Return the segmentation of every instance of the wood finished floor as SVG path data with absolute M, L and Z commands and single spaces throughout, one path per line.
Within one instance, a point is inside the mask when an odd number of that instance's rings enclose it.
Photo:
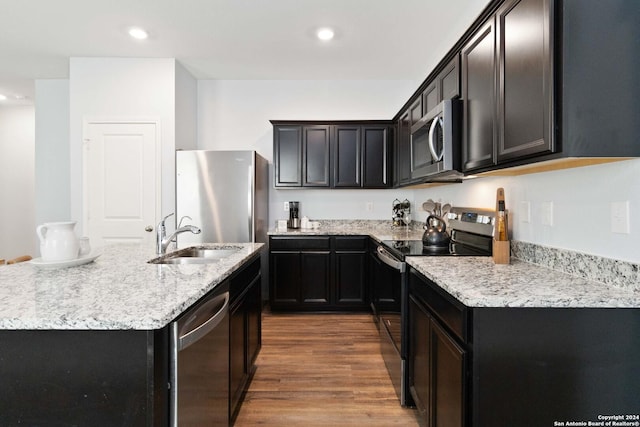
M 277 314 L 265 312 L 263 319 L 262 349 L 257 360 L 257 370 L 245 398 L 235 423 L 235 427 L 260 426 L 417 426 L 416 410 L 401 408 L 380 354 L 378 332 L 369 314 Z

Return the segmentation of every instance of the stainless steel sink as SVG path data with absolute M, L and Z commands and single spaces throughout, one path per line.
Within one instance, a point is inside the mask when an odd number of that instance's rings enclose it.
M 238 252 L 242 248 L 228 248 L 188 247 L 148 261 L 149 263 L 158 264 L 205 264 L 218 262 L 220 260 L 228 257 Z

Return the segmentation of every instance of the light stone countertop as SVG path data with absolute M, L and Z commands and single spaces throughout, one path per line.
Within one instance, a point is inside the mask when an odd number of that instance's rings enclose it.
M 0 267 L 0 329 L 77 329 L 118 330 L 128 329 L 149 330 L 163 328 L 190 306 L 239 268 L 262 247 L 262 243 L 235 243 L 231 244 L 207 244 L 201 246 L 239 248 L 238 252 L 215 263 L 182 265 L 150 264 L 146 261 L 157 257 L 152 246 L 119 244 L 103 248 L 102 253 L 94 262 L 80 266 L 56 269 L 44 269 L 27 262 Z
M 511 263 L 506 265 L 494 264 L 492 257 L 407 257 L 407 263 L 468 307 L 541 307 L 564 308 L 640 308 L 640 292 L 634 290 L 589 280 L 553 270 L 534 264 L 511 258 Z
M 424 232 L 421 226 L 414 222 L 411 226 L 407 227 L 401 226 L 396 227 L 392 226 L 390 220 L 323 220 L 319 228 L 315 229 L 288 229 L 284 232 L 273 228 L 267 233 L 271 236 L 288 236 L 292 237 L 299 236 L 347 235 L 358 235 L 369 236 L 379 241 L 388 240 L 420 240 Z

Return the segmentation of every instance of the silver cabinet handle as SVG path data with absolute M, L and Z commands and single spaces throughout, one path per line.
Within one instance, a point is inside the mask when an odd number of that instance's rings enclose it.
M 152 232 L 153 230 L 153 226 L 149 225 L 148 224 L 145 228 L 145 231 L 148 232 Z

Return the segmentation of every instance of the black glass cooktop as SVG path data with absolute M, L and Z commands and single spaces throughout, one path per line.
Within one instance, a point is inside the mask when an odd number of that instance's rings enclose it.
M 453 239 L 448 246 L 440 247 L 425 246 L 421 240 L 391 240 L 381 241 L 387 251 L 402 261 L 407 256 L 491 256 L 491 239 L 484 236 L 474 236 L 464 232 L 464 243 Z M 459 232 L 456 236 L 463 237 Z

